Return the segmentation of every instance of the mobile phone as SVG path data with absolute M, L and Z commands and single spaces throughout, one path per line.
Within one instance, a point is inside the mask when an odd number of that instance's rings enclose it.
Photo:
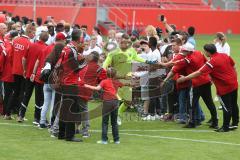
M 160 20 L 163 22 L 165 18 L 164 14 L 163 16 L 162 14 Z

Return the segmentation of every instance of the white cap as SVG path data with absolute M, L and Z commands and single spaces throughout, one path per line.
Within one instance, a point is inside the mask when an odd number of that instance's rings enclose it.
M 186 51 L 193 52 L 194 50 L 194 46 L 192 44 L 188 43 L 185 44 L 181 47 L 181 51 Z

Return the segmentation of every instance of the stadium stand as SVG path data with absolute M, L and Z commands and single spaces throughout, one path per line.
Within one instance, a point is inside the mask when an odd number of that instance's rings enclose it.
M 205 3 L 201 0 L 191 0 L 193 1 L 186 0 L 100 0 L 101 4 L 104 4 L 109 5 L 113 4 L 119 7 L 143 7 L 154 8 L 173 9 L 211 9 L 211 7 L 207 4 L 209 3 Z M 92 7 L 96 6 L 96 0 L 84 0 L 83 3 L 84 6 L 88 6 Z
M 159 8 L 163 9 L 192 10 L 205 10 L 218 9 L 235 10 L 239 10 L 240 8 L 240 2 L 239 0 L 233 1 L 235 0 L 226 0 L 222 1 L 214 0 L 190 0 L 192 1 L 186 0 L 99 0 L 99 2 L 100 6 L 104 5 L 105 6 L 114 7 L 116 6 L 121 8 L 125 8 L 129 7 L 133 8 Z M 80 5 L 84 7 L 96 7 L 97 5 L 97 0 L 36 0 L 36 4 L 39 6 L 73 6 Z M 0 4 L 3 5 L 32 5 L 34 0 L 0 0 Z
M 81 0 L 36 0 L 36 4 L 38 5 L 49 6 L 74 6 L 81 2 Z M 33 0 L 0 0 L 0 2 L 3 6 L 4 4 L 11 5 L 33 5 Z
M 99 0 L 101 6 L 102 5 L 112 6 L 123 7 L 131 7 L 142 8 L 140 7 L 149 8 L 154 8 L 173 9 L 210 9 L 209 5 L 208 5 L 201 0 L 190 0 L 192 1 L 184 0 Z M 46 0 L 37 0 L 36 3 L 37 5 L 48 6 L 74 6 L 78 4 L 80 4 L 85 7 L 96 7 L 98 1 L 94 0 L 50 0 L 52 1 Z M 16 4 L 21 5 L 31 5 L 33 4 L 33 0 L 0 0 L 1 4 L 5 4 L 16 5 Z
M 205 3 L 201 0 L 190 0 L 192 1 L 186 0 L 160 0 L 159 3 L 161 8 L 170 9 L 190 9 L 199 10 L 203 9 L 204 11 L 204 9 L 208 10 L 212 8 L 206 3 Z

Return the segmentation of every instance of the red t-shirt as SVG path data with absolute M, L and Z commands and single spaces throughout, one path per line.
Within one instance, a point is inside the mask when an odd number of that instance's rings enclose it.
M 100 85 L 104 92 L 103 93 L 103 100 L 107 101 L 110 100 L 116 100 L 117 98 L 116 93 L 117 95 L 118 88 L 124 87 L 123 86 L 123 84 L 117 80 L 109 78 L 106 79 L 101 81 Z
M 33 72 L 33 71 L 35 64 L 35 63 L 37 59 L 43 52 L 43 50 L 48 46 L 44 43 L 46 42 L 41 41 L 37 41 L 37 42 L 30 44 L 29 48 L 27 52 L 25 52 L 24 57 L 25 59 L 26 57 L 26 78 L 30 78 Z
M 13 45 L 14 49 L 13 54 L 13 65 L 12 72 L 13 74 L 22 76 L 23 75 L 23 71 L 22 60 L 23 56 L 25 55 L 28 50 L 31 43 L 28 37 L 24 35 L 20 37 L 19 37 L 15 39 L 14 38 Z
M 215 85 L 217 90 L 217 94 L 220 96 L 225 95 L 237 89 L 238 87 L 237 73 L 236 72 L 234 68 L 235 63 L 231 57 L 225 54 L 222 54 L 216 53 L 212 55 L 210 60 L 200 69 L 200 72 L 204 74 L 210 74 L 211 77 Z
M 179 73 L 183 71 L 184 71 L 188 74 L 190 74 L 200 69 L 207 61 L 207 60 L 203 54 L 199 51 L 194 51 L 194 52 L 188 55 L 184 59 L 179 61 L 172 69 L 173 73 Z M 192 79 L 192 85 L 194 88 L 208 83 L 211 82 L 210 76 L 207 74 L 202 74 L 202 75 L 196 78 Z
M 177 90 L 183 89 L 191 86 L 191 81 L 187 81 L 182 83 L 177 83 L 176 86 Z M 171 60 L 174 62 L 178 61 L 183 60 L 186 56 L 181 53 L 179 53 Z M 185 70 L 180 70 L 179 73 L 176 73 L 173 79 L 176 80 L 180 77 L 180 75 L 186 76 L 187 74 Z
M 95 86 L 101 82 L 102 80 L 107 78 L 106 71 L 106 70 L 102 68 L 95 62 L 89 62 L 87 66 L 80 70 L 79 75 L 80 79 L 86 84 L 90 85 Z M 94 92 L 90 89 L 88 89 L 83 86 L 79 86 L 79 96 L 87 101 L 90 99 L 93 93 Z
M 2 81 L 5 82 L 14 82 L 13 74 L 12 73 L 13 57 L 13 46 L 11 42 L 10 41 L 6 41 L 6 56 L 4 58 L 4 63 L 2 75 Z
M 35 79 L 35 81 L 39 83 L 44 83 L 40 80 L 39 80 L 41 73 L 41 71 L 45 64 L 45 61 L 47 57 L 52 51 L 55 45 L 54 43 L 52 44 L 51 45 L 46 47 L 43 51 L 42 54 L 40 54 L 38 58 L 39 62 L 39 63 L 36 74 Z

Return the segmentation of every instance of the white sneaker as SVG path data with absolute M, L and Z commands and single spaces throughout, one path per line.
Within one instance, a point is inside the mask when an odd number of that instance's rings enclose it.
M 39 122 L 35 121 L 31 122 L 36 126 L 40 125 L 39 124 Z
M 150 116 L 150 120 L 153 121 L 157 120 L 156 119 L 155 114 L 154 116 Z
M 160 120 L 161 118 L 161 116 L 157 114 L 156 113 L 155 118 L 156 120 Z
M 104 144 L 104 145 L 108 144 L 108 142 L 106 141 L 99 140 L 101 141 L 97 141 L 97 144 Z
M 120 127 L 122 123 L 120 116 L 119 115 L 117 119 L 117 123 Z
M 150 121 L 151 119 L 151 115 L 149 115 L 143 118 L 141 119 L 144 121 Z
M 81 136 L 84 138 L 89 138 L 90 136 L 90 134 L 89 133 L 85 133 Z

